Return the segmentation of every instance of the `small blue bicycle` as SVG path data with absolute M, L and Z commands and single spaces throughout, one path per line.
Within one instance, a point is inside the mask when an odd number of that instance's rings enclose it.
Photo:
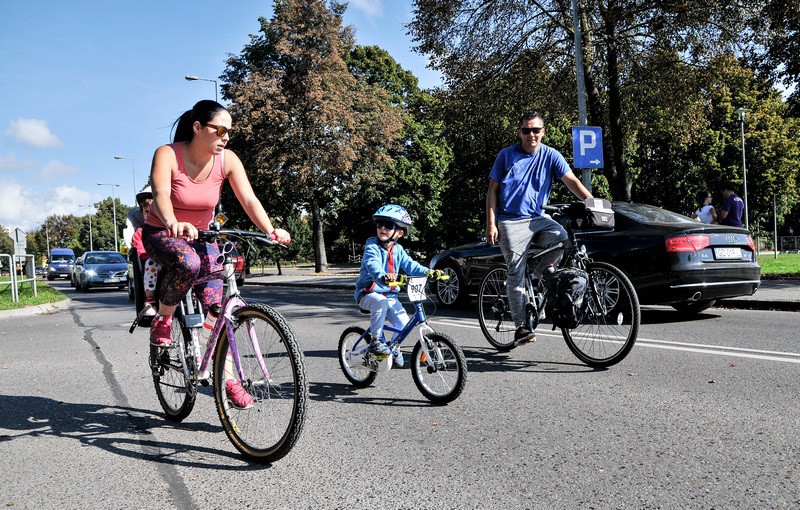
M 371 385 L 379 373 L 387 373 L 392 367 L 394 353 L 398 351 L 404 340 L 419 326 L 419 339 L 412 351 L 410 362 L 412 378 L 419 391 L 434 404 L 442 405 L 453 401 L 462 393 L 467 381 L 466 359 L 460 347 L 450 337 L 435 331 L 428 325 L 423 303 L 426 299 L 427 277 L 402 277 L 392 285 L 405 285 L 409 301 L 415 306 L 415 312 L 402 330 L 387 324 L 384 329 L 394 334 L 390 341 L 383 338 L 393 354 L 379 359 L 369 352 L 367 336 L 370 330 L 357 326 L 348 327 L 341 335 L 338 348 L 339 362 L 346 378 L 355 386 L 361 388 Z

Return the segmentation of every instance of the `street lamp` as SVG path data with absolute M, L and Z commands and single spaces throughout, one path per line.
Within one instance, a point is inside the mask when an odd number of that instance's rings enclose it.
M 741 128 L 742 158 L 743 182 L 743 195 L 744 201 L 745 223 L 745 228 L 749 229 L 748 211 L 747 190 L 746 170 L 745 153 L 744 123 L 745 115 L 748 110 L 742 107 L 735 111 L 739 117 Z
M 114 159 L 120 160 L 124 159 L 129 160 L 132 162 L 133 187 L 134 189 L 134 204 L 135 202 L 135 197 L 138 191 L 138 189 L 136 185 L 135 172 L 135 162 L 133 158 L 122 156 L 114 156 Z
M 93 245 L 92 224 L 92 212 L 90 209 L 89 215 L 89 219 L 90 239 L 90 251 L 94 251 L 93 249 Z M 89 207 L 93 209 L 93 205 L 89 204 L 90 205 L 83 205 L 79 204 L 79 207 Z
M 205 81 L 214 82 L 215 84 L 215 101 L 218 102 L 217 87 L 217 81 L 212 79 L 208 79 L 192 75 L 186 75 L 185 78 L 188 81 Z
M 113 212 L 114 234 L 114 242 L 115 250 L 119 252 L 118 245 L 118 238 L 117 229 L 116 212 L 114 192 L 114 187 L 119 187 L 119 184 L 111 183 L 97 183 L 98 186 L 106 186 L 106 185 L 111 187 L 112 206 Z

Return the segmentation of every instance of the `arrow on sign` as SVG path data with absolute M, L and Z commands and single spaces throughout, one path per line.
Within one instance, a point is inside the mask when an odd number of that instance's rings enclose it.
M 592 159 L 594 160 L 590 160 L 590 164 L 591 163 L 595 165 L 599 165 L 600 164 L 600 160 L 596 159 Z

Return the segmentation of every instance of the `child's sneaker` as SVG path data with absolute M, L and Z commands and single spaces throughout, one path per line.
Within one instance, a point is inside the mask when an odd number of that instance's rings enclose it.
M 369 346 L 369 352 L 374 355 L 378 357 L 385 357 L 390 355 L 391 351 L 385 343 L 378 339 L 373 339 Z
M 225 383 L 226 395 L 232 406 L 238 409 L 247 409 L 254 406 L 254 401 L 238 380 L 228 379 Z
M 402 368 L 404 364 L 404 357 L 402 353 L 398 348 L 393 354 L 393 364 L 394 366 Z
M 157 315 L 153 320 L 151 324 L 150 335 L 150 341 L 151 345 L 159 347 L 168 347 L 171 345 L 172 323 L 172 316 L 163 316 Z

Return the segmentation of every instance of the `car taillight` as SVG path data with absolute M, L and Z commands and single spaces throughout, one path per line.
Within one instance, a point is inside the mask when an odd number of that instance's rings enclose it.
M 710 245 L 711 241 L 710 236 L 704 235 L 684 235 L 672 237 L 666 239 L 666 248 L 667 252 L 697 252 Z
M 747 235 L 746 238 L 748 246 L 751 250 L 755 252 L 755 246 L 751 236 Z

